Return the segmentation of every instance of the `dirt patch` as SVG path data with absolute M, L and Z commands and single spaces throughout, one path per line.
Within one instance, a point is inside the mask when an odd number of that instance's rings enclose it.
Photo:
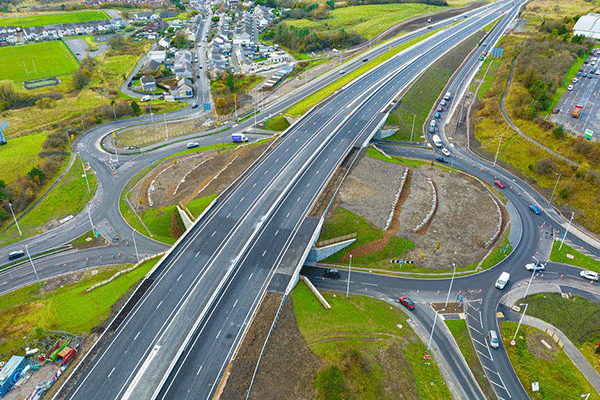
M 316 393 L 312 383 L 321 364 L 320 359 L 311 352 L 299 331 L 293 311 L 293 300 L 288 297 L 280 315 L 277 327 L 271 336 L 265 350 L 250 395 L 250 399 L 313 399 Z M 226 385 L 220 398 L 229 400 L 244 399 L 259 355 L 265 339 L 281 301 L 281 295 L 277 293 L 267 293 L 255 318 L 245 337 L 237 356 L 230 366 Z
M 241 146 L 233 151 L 225 148 L 188 154 L 172 159 L 167 159 L 133 187 L 131 191 L 131 202 L 141 211 L 151 208 L 158 208 L 180 203 L 186 204 L 195 198 L 221 192 L 228 186 L 260 156 L 271 142 L 265 142 L 260 144 Z
M 42 289 L 43 292 L 48 292 L 53 291 L 64 286 L 79 282 L 85 277 L 91 275 L 91 270 L 85 270 L 81 271 L 78 271 L 67 274 L 62 275 L 52 278 L 46 279 L 43 284 Z
M 549 362 L 553 362 L 556 355 L 558 351 L 558 348 L 552 338 L 544 333 L 537 331 L 533 332 L 530 330 L 527 334 L 526 339 L 528 351 L 535 357 L 541 360 Z M 543 340 L 551 346 L 549 350 L 541 341 Z

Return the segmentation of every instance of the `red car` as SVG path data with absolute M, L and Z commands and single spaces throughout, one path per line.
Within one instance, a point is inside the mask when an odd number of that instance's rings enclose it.
M 443 110 L 443 108 L 441 107 L 439 107 L 435 110 L 438 112 L 442 112 Z
M 414 309 L 415 308 L 415 304 L 414 303 L 411 299 L 406 296 L 401 296 L 398 301 L 410 310 Z
M 557 114 L 561 111 L 560 110 L 559 108 L 555 108 L 552 110 L 552 114 Z
M 505 183 L 504 185 L 500 180 L 496 180 L 495 179 L 494 184 L 497 186 L 502 189 L 506 188 L 505 187 Z
M 582 68 L 578 70 L 580 71 L 578 72 L 583 72 L 583 68 Z

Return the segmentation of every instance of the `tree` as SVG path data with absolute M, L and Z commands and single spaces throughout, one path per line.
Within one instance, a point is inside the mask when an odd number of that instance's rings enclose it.
M 136 101 L 132 101 L 131 104 L 131 108 L 133 111 L 135 115 L 140 115 L 141 111 L 140 107 Z
M 36 167 L 33 167 L 27 174 L 30 180 L 31 180 L 41 185 L 45 179 L 46 178 L 46 174 L 40 169 Z
M 110 37 L 108 43 L 111 47 L 114 50 L 118 50 L 122 48 L 125 44 L 125 40 L 123 36 L 119 34 L 115 34 Z
M 74 88 L 78 90 L 83 89 L 90 81 L 90 77 L 83 72 L 82 70 L 77 70 L 79 71 L 76 71 L 72 78 L 72 83 Z
M 327 0 L 326 3 L 327 6 L 332 10 L 336 9 L 335 8 L 335 4 L 334 0 Z
M 227 74 L 226 80 L 225 81 L 225 85 L 233 92 L 235 88 L 235 80 L 233 74 Z

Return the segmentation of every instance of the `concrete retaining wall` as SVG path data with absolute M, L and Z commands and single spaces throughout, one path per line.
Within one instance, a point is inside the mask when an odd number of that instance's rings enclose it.
M 346 240 L 340 242 L 325 246 L 321 247 L 312 247 L 305 262 L 305 265 L 315 266 L 317 262 L 322 260 L 348 246 L 357 239 L 354 238 Z

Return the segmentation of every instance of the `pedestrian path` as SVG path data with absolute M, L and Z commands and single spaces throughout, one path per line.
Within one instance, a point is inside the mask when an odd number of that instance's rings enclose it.
M 549 334 L 556 336 L 563 345 L 563 350 L 600 395 L 600 375 L 572 342 L 559 330 L 552 325 L 532 316 L 524 315 L 522 322 L 524 324 L 542 330 Z

